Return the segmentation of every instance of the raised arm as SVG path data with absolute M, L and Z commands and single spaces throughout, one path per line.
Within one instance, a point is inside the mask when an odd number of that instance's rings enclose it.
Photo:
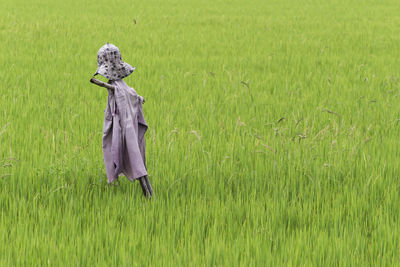
M 90 80 L 90 82 L 99 86 L 104 87 L 111 90 L 115 90 L 115 87 L 107 83 L 105 83 L 99 80 L 94 78 L 93 76 Z

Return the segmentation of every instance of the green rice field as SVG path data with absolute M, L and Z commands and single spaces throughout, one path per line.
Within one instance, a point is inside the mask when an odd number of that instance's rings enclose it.
M 265 0 L 198 0 L 98 1 L 0 0 L 0 7 L 0 217 L 0 266 L 400 266 L 400 3 L 396 0 L 369 1 L 351 0 Z M 137 68 L 125 81 L 146 99 L 144 114 L 150 129 L 146 132 L 147 165 L 155 196 L 150 202 L 143 197 L 139 183 L 121 177 L 119 186 L 107 186 L 102 150 L 102 129 L 108 90 L 88 83 L 97 68 L 97 50 L 108 41 L 121 49 L 123 60 Z

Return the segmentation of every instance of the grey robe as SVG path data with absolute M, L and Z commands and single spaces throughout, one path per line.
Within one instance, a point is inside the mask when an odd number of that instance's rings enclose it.
M 145 140 L 144 136 L 148 127 L 144 118 L 140 98 L 134 89 L 130 87 L 121 79 L 110 82 L 115 88 L 114 92 L 109 90 L 107 105 L 105 112 L 105 116 L 103 130 L 103 152 L 105 165 L 108 181 L 110 183 L 117 179 L 121 172 L 131 181 L 140 177 L 147 175 L 145 160 Z

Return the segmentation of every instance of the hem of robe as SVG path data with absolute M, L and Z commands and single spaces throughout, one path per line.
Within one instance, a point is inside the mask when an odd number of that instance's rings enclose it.
M 148 176 L 148 174 L 146 171 L 145 173 L 138 176 L 136 174 L 134 177 L 130 177 L 126 174 L 124 172 L 120 173 L 123 174 L 126 178 L 132 182 L 133 182 L 141 177 L 146 176 Z M 117 175 L 119 176 L 110 180 L 108 179 L 107 181 L 109 184 L 114 182 L 115 181 L 119 179 L 120 175 Z
M 148 172 L 144 172 L 143 174 L 132 176 L 134 177 L 130 177 L 124 173 L 123 173 L 127 179 L 133 182 L 134 181 L 140 178 L 141 177 L 149 175 L 146 173 Z

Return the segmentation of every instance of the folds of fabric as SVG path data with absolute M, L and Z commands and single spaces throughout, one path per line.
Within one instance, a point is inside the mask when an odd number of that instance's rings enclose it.
M 117 179 L 122 172 L 128 179 L 133 180 L 146 175 L 147 173 L 145 162 L 145 140 L 144 136 L 148 127 L 144 118 L 141 102 L 135 90 L 131 88 L 121 79 L 110 83 L 115 87 L 114 91 L 109 91 L 103 129 L 103 152 L 105 165 L 108 181 L 110 183 Z

